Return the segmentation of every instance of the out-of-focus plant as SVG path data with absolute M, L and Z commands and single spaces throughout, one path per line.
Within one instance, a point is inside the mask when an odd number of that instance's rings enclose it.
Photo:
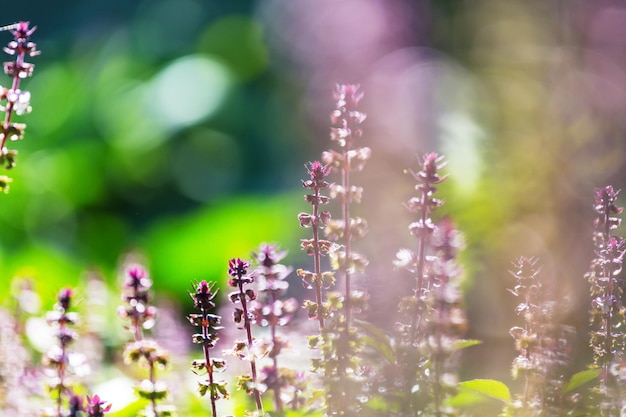
M 341 209 L 341 218 L 329 220 L 324 231 L 327 238 L 342 245 L 331 252 L 331 257 L 334 268 L 344 280 L 345 327 L 349 329 L 351 325 L 352 309 L 352 277 L 355 273 L 363 271 L 368 262 L 366 257 L 353 250 L 352 245 L 354 239 L 362 238 L 367 232 L 367 222 L 361 217 L 352 217 L 351 208 L 354 203 L 358 204 L 362 201 L 363 187 L 352 185 L 351 180 L 351 172 L 356 171 L 361 171 L 371 156 L 371 149 L 367 147 L 355 147 L 355 143 L 363 136 L 361 125 L 367 116 L 359 110 L 358 105 L 364 95 L 359 85 L 336 85 L 334 93 L 336 107 L 331 113 L 331 140 L 338 144 L 340 152 L 329 150 L 322 153 L 322 161 L 333 171 L 340 171 L 341 181 L 330 185 L 330 197 L 338 202 Z
M 44 415 L 61 417 L 65 415 L 66 409 L 75 409 L 80 403 L 76 396 L 76 387 L 77 381 L 73 380 L 74 367 L 84 365 L 84 356 L 79 353 L 71 352 L 68 347 L 78 338 L 78 334 L 73 328 L 77 323 L 79 314 L 69 311 L 74 291 L 68 287 L 60 291 L 53 311 L 48 312 L 46 319 L 50 325 L 55 327 L 55 334 L 58 344 L 53 345 L 43 357 L 43 364 L 46 368 L 49 377 L 48 388 L 56 404 L 54 411 L 50 410 L 45 411 Z
M 9 415 L 17 417 L 29 417 L 36 413 L 36 403 L 34 399 L 40 396 L 38 379 L 30 363 L 30 355 L 22 339 L 23 333 L 20 328 L 20 324 L 17 318 L 6 310 L 0 308 L 0 409 Z
M 436 415 L 441 415 L 443 398 L 441 391 L 442 386 L 455 384 L 446 382 L 436 370 L 445 356 L 442 350 L 442 338 L 447 336 L 445 328 L 450 320 L 437 324 L 439 310 L 437 293 L 442 289 L 453 293 L 457 293 L 459 275 L 454 259 L 457 247 L 449 240 L 452 236 L 444 232 L 440 237 L 444 259 L 438 259 L 432 242 L 433 236 L 437 230 L 437 226 L 431 214 L 442 205 L 443 201 L 435 196 L 438 184 L 445 180 L 447 176 L 439 174 L 445 165 L 443 157 L 435 153 L 430 153 L 423 156 L 420 168 L 417 172 L 409 171 L 417 183 L 415 187 L 417 195 L 411 198 L 406 206 L 409 211 L 417 214 L 417 220 L 409 225 L 409 232 L 417 238 L 417 252 L 407 248 L 399 250 L 394 261 L 395 266 L 406 270 L 414 275 L 415 283 L 412 296 L 404 298 L 400 304 L 400 310 L 410 322 L 398 323 L 396 327 L 398 340 L 398 364 L 403 375 L 401 385 L 404 391 L 401 407 L 404 413 L 417 415 L 418 410 L 430 404 L 434 406 Z M 431 329 L 442 329 L 443 333 L 439 332 L 431 333 Z M 447 353 L 453 352 L 452 346 L 448 346 Z M 456 320 L 463 320 L 462 314 Z M 458 303 L 458 295 L 453 302 Z M 443 246 L 450 246 L 448 250 Z M 448 280 L 452 281 L 448 287 Z
M 509 415 L 521 417 L 539 415 L 570 415 L 576 412 L 575 397 L 565 391 L 566 385 L 565 370 L 569 364 L 575 331 L 572 327 L 553 322 L 557 303 L 551 298 L 550 293 L 542 281 L 536 258 L 520 257 L 514 264 L 511 273 L 516 278 L 516 285 L 510 292 L 521 299 L 515 311 L 523 320 L 523 327 L 515 326 L 509 330 L 515 341 L 515 347 L 519 354 L 514 360 L 512 371 L 513 377 L 522 380 L 522 392 L 512 401 L 507 411 Z
M 329 252 L 330 261 L 336 278 L 343 278 L 344 291 L 334 291 L 329 293 L 326 315 L 328 319 L 322 333 L 322 359 L 323 381 L 327 392 L 324 398 L 330 415 L 359 415 L 364 396 L 363 391 L 364 373 L 360 358 L 362 343 L 360 336 L 353 324 L 353 316 L 365 307 L 366 292 L 355 290 L 352 280 L 357 273 L 363 273 L 368 262 L 367 258 L 353 249 L 353 241 L 363 237 L 367 232 L 367 223 L 362 217 L 352 217 L 352 206 L 362 201 L 363 187 L 353 185 L 351 181 L 352 172 L 361 171 L 372 153 L 369 148 L 355 146 L 363 134 L 361 125 L 367 116 L 357 108 L 364 94 L 358 85 L 336 85 L 334 92 L 335 108 L 331 113 L 330 139 L 340 147 L 340 153 L 332 149 L 322 152 L 322 159 L 331 172 L 340 172 L 340 182 L 330 184 L 329 196 L 340 208 L 341 216 L 327 221 L 324 230 L 325 236 L 331 241 L 335 243 Z
M 258 288 L 258 296 L 252 309 L 256 324 L 265 327 L 269 327 L 270 333 L 268 342 L 270 349 L 268 356 L 271 360 L 271 364 L 262 368 L 259 383 L 274 392 L 274 407 L 276 412 L 282 413 L 284 409 L 285 397 L 292 408 L 298 408 L 297 399 L 300 393 L 297 384 L 297 373 L 293 370 L 280 367 L 278 357 L 289 345 L 286 338 L 278 333 L 278 328 L 289 324 L 294 316 L 298 303 L 296 299 L 283 297 L 290 285 L 286 279 L 292 271 L 292 267 L 287 267 L 279 262 L 286 256 L 287 252 L 279 249 L 277 245 L 262 244 L 253 255 L 258 265 L 255 271 Z
M 45 409 L 41 415 L 53 417 L 78 416 L 81 411 L 87 412 L 89 417 L 100 417 L 110 409 L 111 405 L 99 399 L 97 395 L 83 399 L 80 394 L 84 389 L 76 378 L 86 373 L 88 368 L 84 353 L 71 351 L 69 347 L 78 339 L 78 332 L 72 328 L 78 324 L 78 313 L 69 311 L 74 297 L 74 290 L 66 288 L 60 291 L 53 311 L 48 312 L 46 318 L 49 324 L 55 328 L 55 334 L 58 344 L 53 345 L 43 357 L 44 372 L 48 375 L 49 379 L 47 386 L 56 404 L 55 409 Z
M 624 360 L 624 350 L 626 346 L 626 333 L 623 329 L 626 310 L 622 301 L 624 282 L 618 277 L 622 270 L 623 258 L 626 251 L 624 238 L 611 234 L 621 224 L 621 218 L 617 217 L 623 209 L 615 204 L 619 191 L 609 185 L 595 190 L 594 212 L 596 212 L 594 240 L 596 258 L 592 261 L 589 273 L 586 276 L 591 287 L 592 300 L 590 314 L 590 342 L 594 355 L 594 366 L 602 370 L 599 385 L 597 389 L 600 395 L 600 407 L 603 416 L 619 416 L 622 409 L 626 409 L 626 400 L 621 393 L 624 388 L 624 380 L 616 370 Z
M 9 169 L 15 166 L 17 151 L 7 149 L 7 140 L 16 141 L 23 138 L 26 124 L 13 121 L 13 115 L 20 116 L 29 113 L 31 109 L 30 102 L 31 96 L 30 92 L 20 90 L 20 83 L 22 79 L 32 76 L 34 68 L 34 64 L 25 61 L 26 57 L 32 57 L 41 53 L 36 48 L 36 44 L 29 39 L 36 29 L 36 26 L 31 27 L 29 22 L 20 22 L 13 25 L 3 27 L 2 30 L 10 30 L 14 37 L 3 50 L 10 56 L 15 56 L 15 60 L 3 63 L 5 73 L 14 80 L 9 88 L 0 86 L 0 108 L 5 114 L 0 135 L 0 164 Z M 7 192 L 12 178 L 2 175 L 0 179 L 0 191 Z
M 203 359 L 197 359 L 192 361 L 192 371 L 197 374 L 201 372 L 206 372 L 207 378 L 205 381 L 199 381 L 199 392 L 202 397 L 208 392 L 210 396 L 212 416 L 217 417 L 216 401 L 223 398 L 228 399 L 229 393 L 226 387 L 226 381 L 216 379 L 215 373 L 221 372 L 226 369 L 226 362 L 220 358 L 211 357 L 210 350 L 214 348 L 216 343 L 219 339 L 216 331 L 221 329 L 221 316 L 209 312 L 215 308 L 214 300 L 217 294 L 214 283 L 209 283 L 203 280 L 195 286 L 194 291 L 190 295 L 193 299 L 195 309 L 201 312 L 188 315 L 189 320 L 195 327 L 201 327 L 201 333 L 193 335 L 192 340 L 194 343 L 201 344 L 203 349 Z
M 125 304 L 118 307 L 118 314 L 121 318 L 130 322 L 125 327 L 127 331 L 133 335 L 133 341 L 126 344 L 124 351 L 124 359 L 126 363 L 135 363 L 148 369 L 148 378 L 141 381 L 135 388 L 138 395 L 149 402 L 142 412 L 142 416 L 159 417 L 174 416 L 175 410 L 173 406 L 160 403 L 167 398 L 169 390 L 166 383 L 157 379 L 157 369 L 163 369 L 168 365 L 169 355 L 155 340 L 144 337 L 144 329 L 149 329 L 153 327 L 158 309 L 150 304 L 152 281 L 149 277 L 147 272 L 141 265 L 131 265 L 126 268 L 123 286 L 122 298 Z

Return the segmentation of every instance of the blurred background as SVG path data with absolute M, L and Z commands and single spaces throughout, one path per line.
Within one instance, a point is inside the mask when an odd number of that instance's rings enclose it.
M 470 377 L 507 378 L 514 352 L 508 330 L 516 321 L 509 264 L 521 255 L 540 257 L 544 273 L 562 303 L 559 319 L 578 328 L 577 358 L 582 365 L 590 358 L 586 346 L 587 285 L 583 277 L 592 257 L 593 188 L 611 184 L 620 189 L 625 179 L 624 135 L 626 128 L 626 8 L 621 1 L 407 0 L 277 0 L 249 1 L 177 0 L 33 1 L 4 4 L 1 25 L 26 19 L 39 28 L 33 36 L 43 54 L 30 60 L 36 64 L 33 78 L 24 80 L 22 88 L 31 92 L 33 112 L 19 119 L 28 125 L 24 140 L 11 145 L 19 151 L 10 192 L 0 200 L 0 299 L 7 301 L 15 291 L 14 277 L 32 279 L 46 309 L 61 286 L 84 284 L 97 275 L 113 295 L 109 303 L 117 305 L 118 268 L 126 255 L 142 256 L 151 272 L 159 299 L 186 313 L 191 280 L 224 280 L 229 257 L 247 257 L 262 242 L 278 242 L 291 252 L 285 263 L 307 268 L 311 262 L 298 250 L 299 239 L 309 235 L 298 226 L 297 213 L 307 210 L 300 181 L 307 174 L 303 166 L 332 145 L 327 137 L 334 83 L 360 83 L 366 94 L 361 106 L 368 115 L 362 145 L 372 147 L 372 160 L 353 180 L 365 188 L 364 203 L 355 210 L 370 223 L 370 235 L 356 246 L 372 260 L 360 285 L 373 291 L 372 309 L 388 308 L 412 283 L 390 266 L 397 249 L 415 244 L 406 228 L 412 220 L 401 204 L 412 196 L 413 183 L 403 170 L 417 167 L 416 155 L 435 150 L 447 155 L 449 179 L 441 190 L 444 208 L 466 235 L 465 263 L 470 336 L 486 342 L 473 350 L 464 372 Z M 11 40 L 9 32 L 0 32 L 2 43 Z

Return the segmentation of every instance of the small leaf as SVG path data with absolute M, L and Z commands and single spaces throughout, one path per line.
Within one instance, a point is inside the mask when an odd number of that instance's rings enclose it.
M 487 396 L 506 402 L 511 402 L 511 396 L 510 391 L 508 388 L 503 382 L 489 379 L 474 379 L 476 380 L 465 381 L 460 383 L 460 386 L 471 389 Z
M 463 340 L 455 341 L 452 346 L 453 346 L 453 350 L 458 350 L 477 345 L 482 343 L 482 341 L 473 339 L 467 339 Z
M 198 389 L 200 396 L 204 396 L 206 393 L 209 387 L 208 383 L 206 382 L 198 381 Z
M 589 382 L 598 377 L 600 373 L 600 369 L 590 369 L 588 370 L 582 371 L 575 374 L 570 378 L 565 388 L 564 392 L 567 393 L 583 385 L 588 382 Z

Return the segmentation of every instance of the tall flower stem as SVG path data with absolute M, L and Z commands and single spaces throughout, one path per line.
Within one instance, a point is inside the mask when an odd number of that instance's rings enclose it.
M 68 389 L 66 378 L 66 373 L 69 360 L 68 344 L 75 339 L 74 333 L 69 330 L 68 323 L 75 322 L 68 315 L 68 313 L 73 293 L 72 289 L 64 289 L 59 293 L 57 306 L 60 315 L 56 321 L 58 324 L 58 335 L 60 352 L 57 370 L 58 385 L 57 390 L 57 394 L 56 409 L 58 417 L 63 417 L 62 408 L 64 395 Z
M 244 286 L 254 282 L 254 278 L 247 274 L 247 269 L 250 265 L 250 262 L 243 261 L 238 258 L 234 258 L 229 261 L 229 274 L 232 278 L 229 281 L 229 286 L 236 288 L 238 290 L 228 295 L 232 303 L 241 303 L 241 308 L 236 308 L 234 315 L 235 322 L 239 324 L 243 319 L 243 327 L 246 332 L 247 341 L 246 346 L 250 362 L 252 385 L 252 393 L 255 399 L 256 407 L 260 415 L 264 415 L 261 393 L 258 387 L 258 379 L 255 355 L 253 349 L 253 338 L 251 328 L 251 313 L 248 307 L 248 300 L 255 300 L 257 296 L 254 290 L 250 289 L 245 289 Z
M 318 278 L 321 274 L 321 259 L 319 239 L 319 225 L 316 221 L 312 226 L 313 242 L 314 270 L 315 274 Z M 324 327 L 324 315 L 322 311 L 323 306 L 322 291 L 322 285 L 319 279 L 315 281 L 315 289 L 316 301 L 319 311 L 317 316 L 320 332 Z M 313 217 L 318 220 L 319 217 L 319 204 L 315 203 L 313 206 Z M 314 190 L 314 200 L 319 202 L 320 194 L 320 189 L 316 187 Z
M 321 266 L 321 256 L 328 255 L 332 242 L 320 238 L 320 231 L 330 221 L 330 213 L 324 210 L 320 211 L 320 205 L 328 204 L 329 197 L 321 194 L 322 190 L 328 189 L 330 185 L 324 178 L 329 174 L 329 167 L 321 164 L 318 160 L 310 163 L 307 169 L 310 179 L 302 181 L 304 188 L 313 190 L 313 194 L 305 194 L 305 199 L 313 208 L 312 214 L 301 212 L 298 216 L 301 226 L 312 229 L 313 239 L 301 239 L 301 247 L 309 255 L 314 257 L 314 272 L 297 269 L 297 273 L 302 279 L 306 287 L 315 289 L 316 303 L 305 302 L 305 307 L 309 309 L 309 317 L 317 319 L 320 332 L 325 328 L 325 311 L 322 290 L 323 286 L 331 286 L 334 282 L 334 274 L 330 272 L 323 272 Z
M 188 320 L 195 326 L 201 327 L 201 334 L 194 334 L 192 338 L 194 343 L 202 344 L 204 360 L 197 361 L 197 360 L 192 361 L 192 370 L 195 374 L 201 371 L 206 371 L 207 375 L 207 380 L 199 383 L 200 389 L 200 394 L 204 395 L 209 392 L 211 405 L 212 417 L 217 417 L 216 401 L 221 398 L 228 398 L 229 394 L 226 389 L 224 381 L 217 382 L 213 373 L 225 370 L 225 362 L 221 359 L 211 358 L 210 349 L 214 348 L 218 337 L 216 332 L 220 328 L 221 317 L 217 315 L 208 313 L 216 306 L 213 300 L 216 296 L 218 291 L 215 288 L 215 283 L 209 283 L 203 280 L 195 286 L 194 291 L 189 294 L 194 301 L 194 307 L 201 312 L 188 315 Z
M 250 320 L 246 298 L 244 294 L 243 284 L 240 281 L 239 286 L 240 295 L 242 295 L 241 300 L 244 318 L 244 322 L 247 338 L 248 348 L 252 353 L 253 341 Z M 261 399 L 261 395 L 256 385 L 254 389 L 254 395 L 257 409 L 263 414 L 263 407 Z M 257 381 L 258 379 L 256 364 L 256 361 L 253 354 L 251 354 L 250 367 L 251 365 L 251 372 L 253 381 Z
M 169 393 L 165 384 L 156 380 L 156 367 L 164 368 L 169 360 L 167 352 L 161 348 L 155 340 L 144 338 L 143 329 L 149 329 L 154 325 L 157 309 L 149 304 L 152 281 L 144 268 L 138 265 L 132 265 L 127 268 L 125 273 L 122 298 L 126 304 L 118 307 L 118 315 L 124 319 L 129 319 L 130 325 L 125 328 L 133 335 L 134 341 L 127 343 L 124 351 L 125 363 L 138 363 L 148 369 L 148 379 L 141 381 L 137 386 L 136 390 L 140 397 L 149 401 L 149 410 L 143 411 L 154 416 L 169 415 L 174 411 L 172 406 L 158 404 L 158 401 L 165 399 Z
M 214 385 L 214 378 L 210 355 L 209 346 L 207 343 L 203 343 L 203 352 L 205 360 L 205 365 L 207 370 L 209 387 Z M 212 416 L 217 417 L 216 404 L 217 399 L 215 394 L 211 391 L 210 397 Z M 202 326 L 202 332 L 203 340 L 209 340 L 208 326 Z M 207 323 L 206 314 L 203 310 L 202 315 L 202 322 Z
M 283 405 L 281 397 L 280 384 L 278 387 L 273 390 L 274 398 L 274 404 L 275 408 L 278 413 L 283 413 Z M 273 346 L 277 345 L 278 341 L 276 331 L 276 324 L 271 322 L 270 327 L 270 336 Z M 271 357 L 273 368 L 277 378 L 279 377 L 279 370 L 277 354 L 272 354 Z M 270 301 L 272 306 L 275 305 L 278 300 L 276 294 L 272 292 L 270 296 Z

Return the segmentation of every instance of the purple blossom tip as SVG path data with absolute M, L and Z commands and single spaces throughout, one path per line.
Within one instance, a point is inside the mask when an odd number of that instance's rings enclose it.
M 614 214 L 619 214 L 622 212 L 622 208 L 614 205 L 620 190 L 615 190 L 611 185 L 595 189 L 595 208 L 598 212 L 609 209 L 607 210 Z
M 337 107 L 345 107 L 349 109 L 354 109 L 358 104 L 365 94 L 360 90 L 360 84 L 337 84 L 335 88 L 334 94 L 334 98 L 337 102 Z
M 89 416 L 101 416 L 110 410 L 113 404 L 108 404 L 100 399 L 100 398 L 97 394 L 91 397 L 87 396 L 85 404 L 85 410 Z
M 286 251 L 282 250 L 278 250 L 278 246 L 270 244 L 262 244 L 260 248 L 259 253 L 252 254 L 259 264 L 265 267 L 271 267 L 276 264 L 280 262 L 286 255 Z
M 139 266 L 133 266 L 128 268 L 127 273 L 128 276 L 133 279 L 141 279 L 145 278 L 147 274 L 146 270 Z
M 206 294 L 210 293 L 211 289 L 211 286 L 204 280 L 202 280 L 197 286 L 197 293 L 202 294 Z
M 324 165 L 318 161 L 314 161 L 309 163 L 307 170 L 310 176 L 311 180 L 316 181 L 321 181 L 330 173 L 329 166 Z
M 65 288 L 60 291 L 58 297 L 58 301 L 60 305 L 64 310 L 68 310 L 70 306 L 71 301 L 73 294 L 73 290 L 70 288 Z
M 250 262 L 243 261 L 239 258 L 232 258 L 229 262 L 229 270 L 228 272 L 230 276 L 235 277 L 241 277 L 247 273 L 247 269 L 250 265 Z
M 30 27 L 30 22 L 26 21 L 22 21 L 17 23 L 17 27 L 13 32 L 14 36 L 17 38 L 27 38 L 31 36 L 35 31 L 37 28 L 36 26 Z
M 126 277 L 124 284 L 124 288 L 143 289 L 147 289 L 151 286 L 151 282 L 148 277 L 148 273 L 146 269 L 139 265 L 132 265 L 127 268 L 125 273 Z
M 423 160 L 423 167 L 425 172 L 429 174 L 436 174 L 437 170 L 441 169 L 446 165 L 442 162 L 445 157 L 434 152 L 430 153 L 424 155 Z

